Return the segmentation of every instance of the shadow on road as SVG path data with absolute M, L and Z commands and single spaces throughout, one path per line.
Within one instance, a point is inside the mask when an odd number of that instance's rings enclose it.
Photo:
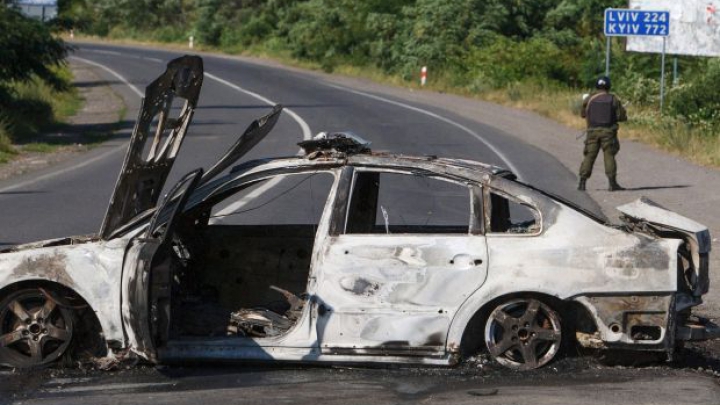
M 39 194 L 43 194 L 47 193 L 46 191 L 38 190 L 26 190 L 22 191 L 10 191 L 0 192 L 0 195 L 24 195 Z
M 123 85 L 126 84 L 118 80 L 112 80 L 110 81 L 81 81 L 72 83 L 74 86 L 80 88 L 88 88 L 108 86 L 119 85 Z
M 692 186 L 688 185 L 670 185 L 666 186 L 656 186 L 634 187 L 626 187 L 625 191 L 637 191 L 650 190 L 671 189 L 676 189 L 689 188 Z
M 130 131 L 122 131 L 134 128 L 134 120 L 124 120 L 118 122 L 102 124 L 62 124 L 44 134 L 31 138 L 21 140 L 15 143 L 19 145 L 34 143 L 45 143 L 58 146 L 82 144 L 86 145 L 98 144 L 106 141 L 113 136 L 118 136 L 122 138 L 130 138 Z
M 651 190 L 674 189 L 680 189 L 693 187 L 690 185 L 668 185 L 666 186 L 651 186 L 631 187 L 627 187 L 623 190 L 615 191 L 620 193 L 630 191 L 644 191 Z M 602 191 L 606 191 L 606 188 L 597 188 L 594 190 Z

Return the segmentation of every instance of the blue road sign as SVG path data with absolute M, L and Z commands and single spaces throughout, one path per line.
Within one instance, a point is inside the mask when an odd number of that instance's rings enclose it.
M 606 36 L 668 36 L 670 31 L 670 18 L 669 11 L 655 11 L 622 9 L 605 9 L 604 32 Z

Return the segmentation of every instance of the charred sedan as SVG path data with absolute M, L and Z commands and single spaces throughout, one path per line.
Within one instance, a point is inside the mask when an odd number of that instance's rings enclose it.
M 281 114 L 281 107 L 252 123 L 216 166 L 187 174 L 160 201 L 161 192 L 196 108 L 203 77 L 202 61 L 194 56 L 171 61 L 166 72 L 149 86 L 117 185 L 99 234 L 16 246 L 0 253 L 0 364 L 13 367 L 36 367 L 99 345 L 107 355 L 129 351 L 153 363 L 192 360 L 231 360 L 366 363 L 381 362 L 452 365 L 467 353 L 485 348 L 499 363 L 515 369 L 534 369 L 550 362 L 566 344 L 672 352 L 679 341 L 716 338 L 717 326 L 692 318 L 691 311 L 708 291 L 709 232 L 706 227 L 644 200 L 620 207 L 624 225 L 611 226 L 567 202 L 517 181 L 508 170 L 467 160 L 404 156 L 370 151 L 369 143 L 350 133 L 329 133 L 301 143 L 302 156 L 236 162 L 271 130 Z

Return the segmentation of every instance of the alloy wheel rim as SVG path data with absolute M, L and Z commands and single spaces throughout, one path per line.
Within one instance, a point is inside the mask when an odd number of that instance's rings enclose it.
M 524 370 L 539 368 L 551 361 L 559 351 L 562 339 L 562 333 L 560 319 L 557 313 L 548 306 L 539 300 L 530 298 L 513 300 L 499 306 L 489 315 L 485 330 L 485 341 L 490 354 L 501 364 L 510 368 Z
M 49 363 L 59 358 L 67 349 L 72 339 L 72 323 L 71 314 L 69 310 L 57 304 L 55 300 L 46 296 L 44 292 L 37 290 L 23 290 L 9 296 L 0 310 L 0 359 L 16 367 L 31 367 Z

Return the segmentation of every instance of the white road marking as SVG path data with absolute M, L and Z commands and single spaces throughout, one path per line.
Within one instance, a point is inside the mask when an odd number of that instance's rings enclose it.
M 144 92 L 141 91 L 120 74 L 106 66 L 80 57 L 73 56 L 69 58 L 72 59 L 77 60 L 100 68 L 106 71 L 117 78 L 126 85 L 132 90 L 140 97 L 144 97 Z
M 477 139 L 502 160 L 507 167 L 521 179 L 522 177 L 519 170 L 510 160 L 507 156 L 490 142 L 476 132 L 465 126 L 448 118 L 442 116 L 427 110 L 375 95 L 333 84 L 323 83 L 327 86 L 380 101 L 397 106 L 426 115 L 454 126 L 458 128 Z
M 275 177 L 259 187 L 255 190 L 241 199 L 231 204 L 214 215 L 221 216 L 235 212 L 255 198 L 261 195 L 271 188 L 275 186 L 281 181 L 281 177 Z M 206 72 L 205 76 L 218 82 L 259 100 L 273 106 L 277 103 L 261 95 L 242 88 L 228 81 Z M 303 135 L 303 140 L 309 140 L 313 136 L 309 126 L 300 116 L 290 109 L 286 108 L 282 111 L 284 111 L 298 123 L 301 128 Z M 221 220 L 211 220 L 211 223 L 215 223 Z
M 223 216 L 234 213 L 244 206 L 251 202 L 256 198 L 262 195 L 270 189 L 280 183 L 283 177 L 274 177 L 251 192 L 242 198 L 236 201 L 214 214 L 215 215 L 208 220 L 210 225 L 221 223 L 223 222 Z
M 266 103 L 271 106 L 277 105 L 277 103 L 261 95 L 242 88 L 228 81 L 214 75 L 206 72 L 205 76 L 229 87 Z M 312 136 L 311 130 L 308 124 L 297 114 L 289 108 L 284 108 L 283 111 L 293 118 L 298 123 L 302 130 L 303 136 L 303 140 L 309 140 Z
M 114 51 L 100 50 L 88 50 L 88 52 L 113 55 L 119 56 L 123 56 L 123 54 L 119 52 Z

